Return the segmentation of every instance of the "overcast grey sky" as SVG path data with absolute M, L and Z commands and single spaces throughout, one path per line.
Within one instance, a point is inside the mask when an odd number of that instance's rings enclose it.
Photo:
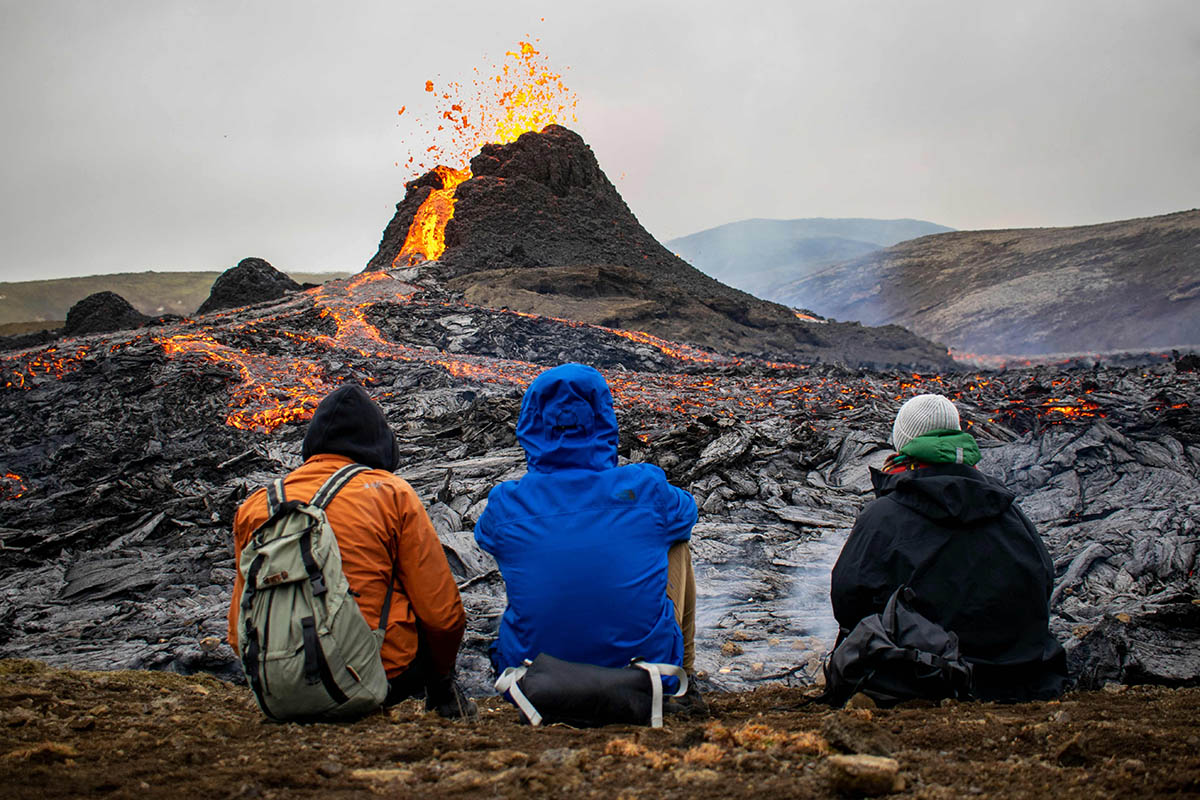
M 0 0 L 0 184 L 2 188 L 0 281 L 154 269 L 225 269 L 248 255 L 264 257 L 283 270 L 362 269 L 412 174 L 393 165 L 427 144 L 411 127 L 427 79 L 467 81 L 530 34 L 579 97 L 577 129 L 645 227 L 662 241 L 744 218 L 859 217 L 924 219 L 962 229 L 1072 225 L 1158 214 L 1200 206 L 1200 0 L 799 0 L 737 4 L 727 2 L 404 2 Z

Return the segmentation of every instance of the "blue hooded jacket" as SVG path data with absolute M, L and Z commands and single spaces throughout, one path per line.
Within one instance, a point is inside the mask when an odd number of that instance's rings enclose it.
M 508 603 L 491 656 L 497 672 L 544 652 L 562 659 L 612 667 L 625 666 L 633 657 L 681 666 L 684 642 L 667 595 L 667 551 L 672 543 L 689 539 L 698 514 L 692 495 L 669 484 L 662 469 L 645 463 L 617 467 L 618 428 L 609 389 L 601 373 L 581 364 L 566 364 L 541 373 L 530 386 L 523 399 L 516 434 L 527 455 L 528 473 L 519 480 L 502 482 L 490 492 L 488 504 L 474 531 L 477 544 L 496 558 L 506 584 Z

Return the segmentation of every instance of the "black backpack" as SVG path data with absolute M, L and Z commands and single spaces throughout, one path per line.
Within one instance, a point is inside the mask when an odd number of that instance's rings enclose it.
M 519 709 L 523 720 L 536 727 L 542 724 L 562 723 L 575 727 L 595 727 L 611 724 L 636 724 L 662 728 L 664 695 L 663 678 L 676 678 L 679 683 L 677 690 L 668 696 L 679 697 L 687 692 L 688 677 L 681 667 L 669 664 L 651 663 L 636 658 L 625 668 L 612 668 L 562 660 L 541 652 L 533 661 L 526 660 L 521 667 L 507 667 L 495 683 L 496 691 L 509 698 Z
M 820 700 L 839 707 L 857 692 L 862 692 L 884 707 L 913 699 L 970 698 L 974 693 L 973 667 L 961 657 L 957 635 L 929 619 L 916 609 L 917 595 L 912 587 L 929 568 L 943 549 L 944 543 L 915 569 L 909 580 L 894 591 L 881 612 L 864 617 L 837 645 L 825 664 L 826 691 Z

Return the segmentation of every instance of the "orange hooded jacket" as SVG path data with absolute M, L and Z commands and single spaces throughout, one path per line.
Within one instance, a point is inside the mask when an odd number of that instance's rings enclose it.
M 320 403 L 304 442 L 305 463 L 283 479 L 287 498 L 309 501 L 323 483 L 342 466 L 356 462 L 377 468 L 358 474 L 331 500 L 325 512 L 337 539 L 347 580 L 366 621 L 373 628 L 377 627 L 394 563 L 397 576 L 381 656 L 389 679 L 397 677 L 412 664 L 418 648 L 418 624 L 426 639 L 432 669 L 438 676 L 452 673 L 466 623 L 461 599 L 441 545 L 421 501 L 409 484 L 389 471 L 395 468 L 395 444 L 382 413 L 359 386 L 344 386 Z M 265 487 L 251 494 L 238 509 L 234 523 L 235 565 L 240 563 L 241 552 L 255 530 L 268 519 Z M 237 650 L 237 614 L 245 579 L 238 567 L 229 614 L 228 642 Z

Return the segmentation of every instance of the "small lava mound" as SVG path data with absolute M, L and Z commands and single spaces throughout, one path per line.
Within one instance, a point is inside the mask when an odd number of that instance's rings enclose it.
M 76 336 L 99 333 L 104 333 L 137 328 L 149 322 L 151 318 L 137 311 L 125 298 L 111 291 L 103 291 L 87 296 L 78 302 L 68 311 L 63 331 L 65 335 Z
M 214 283 L 209 296 L 196 312 L 201 315 L 216 311 L 244 306 L 277 299 L 289 292 L 301 290 L 301 286 L 264 259 L 251 257 L 242 260 L 234 267 L 224 272 Z

